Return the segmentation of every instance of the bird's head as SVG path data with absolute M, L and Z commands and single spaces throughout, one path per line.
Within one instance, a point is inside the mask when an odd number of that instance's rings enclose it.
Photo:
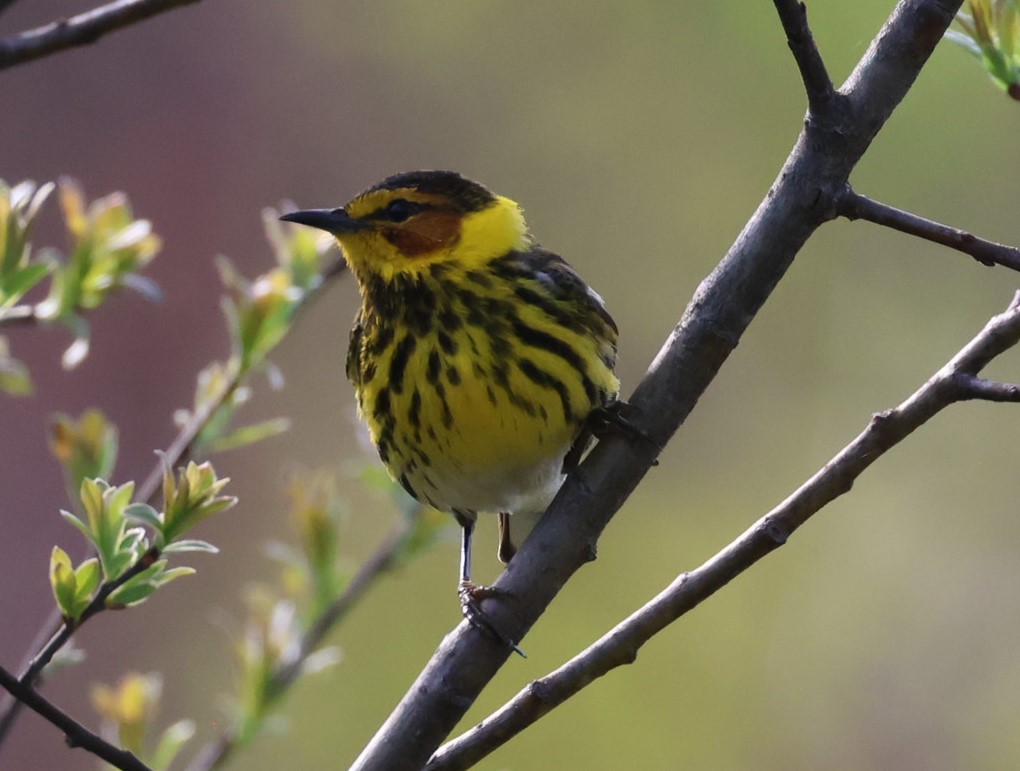
M 483 186 L 450 171 L 414 171 L 390 177 L 361 193 L 341 208 L 298 211 L 284 215 L 281 219 L 321 229 L 336 237 L 351 268 L 361 281 L 373 275 L 388 281 L 399 275 L 418 275 L 438 262 L 457 263 L 468 269 L 479 266 L 512 250 L 527 249 L 530 239 L 521 209 L 514 201 L 494 194 Z

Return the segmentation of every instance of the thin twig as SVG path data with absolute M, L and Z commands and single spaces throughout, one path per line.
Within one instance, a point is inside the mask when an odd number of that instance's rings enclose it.
M 155 464 L 139 489 L 138 499 L 152 504 L 161 491 L 165 470 L 187 462 L 197 439 L 212 418 L 235 393 L 242 382 L 246 373 L 238 366 L 230 366 L 228 376 L 217 393 L 213 397 L 202 402 L 196 409 L 190 420 L 185 424 L 166 451 L 161 454 L 161 460 Z
M 69 747 L 81 747 L 123 771 L 153 771 L 132 753 L 114 746 L 95 734 L 57 707 L 31 687 L 22 683 L 12 674 L 0 666 L 0 685 L 14 696 L 21 703 L 26 705 L 63 732 Z
M 787 37 L 788 43 L 801 75 L 808 100 L 810 114 L 821 115 L 826 113 L 837 95 L 807 22 L 806 8 L 804 3 L 793 0 L 774 0 L 774 4 Z
M 275 698 L 292 684 L 300 672 L 305 661 L 322 643 L 325 638 L 361 599 L 377 578 L 391 568 L 412 530 L 412 526 L 405 522 L 393 531 L 361 566 L 344 591 L 312 624 L 301 640 L 300 652 L 295 660 L 276 671 L 269 682 L 270 698 Z
M 43 671 L 74 634 L 89 618 L 106 609 L 106 599 L 117 589 L 152 565 L 159 557 L 159 551 L 153 548 L 140 557 L 136 562 L 116 579 L 101 586 L 79 618 L 73 622 L 62 618 L 58 610 L 52 611 L 47 628 L 54 630 L 44 637 L 42 633 L 36 636 L 45 642 L 39 651 L 28 662 L 18 680 L 24 687 L 33 687 L 40 681 Z M 20 711 L 21 703 L 12 692 L 11 697 L 0 713 L 0 743 L 5 738 Z
M 106 34 L 137 23 L 169 10 L 198 2 L 200 0 L 116 0 L 73 17 L 58 20 L 38 28 L 0 38 L 0 70 L 50 55 L 59 51 L 93 43 Z
M 237 367 L 233 367 L 229 376 L 218 394 L 198 408 L 190 421 L 184 426 L 163 455 L 163 460 L 155 465 L 139 490 L 138 499 L 152 503 L 152 498 L 160 491 L 165 466 L 174 467 L 185 461 L 190 455 L 195 442 L 210 420 L 223 405 L 230 399 L 250 371 Z M 346 263 L 342 257 L 338 257 L 322 271 L 319 283 L 307 290 L 294 310 L 289 331 L 293 331 L 305 311 L 320 294 L 346 271 Z
M 238 367 L 233 367 L 227 380 L 216 395 L 202 404 L 163 454 L 139 489 L 137 499 L 152 503 L 160 491 L 165 467 L 176 467 L 189 457 L 196 439 L 219 409 L 237 389 L 247 374 Z M 103 609 L 106 596 L 147 566 L 140 560 L 115 582 L 103 596 L 94 598 L 84 616 L 72 627 L 63 621 L 57 609 L 52 610 L 33 646 L 46 643 L 39 652 L 29 651 L 19 682 L 30 686 L 36 684 L 52 657 L 64 646 L 84 620 Z M 294 312 L 291 328 L 292 331 L 312 301 L 322 294 L 329 285 L 344 274 L 346 265 L 340 256 L 322 271 L 320 282 L 305 292 Z M 11 697 L 0 709 L 0 746 L 10 730 L 20 710 L 20 701 Z
M 975 399 L 1020 401 L 1020 386 L 978 379 L 978 372 L 992 359 L 1020 342 L 1020 292 L 1006 311 L 992 318 L 967 346 L 898 407 L 874 416 L 864 431 L 796 491 L 725 548 L 694 571 L 679 575 L 664 591 L 578 655 L 553 672 L 529 684 L 509 702 L 461 736 L 440 748 L 426 766 L 426 771 L 450 771 L 469 768 L 592 682 L 617 667 L 634 662 L 641 647 L 651 638 L 787 541 L 788 536 L 826 505 L 849 490 L 859 476 L 882 455 L 945 408 L 962 400 Z
M 89 618 L 105 608 L 105 599 L 115 589 L 151 565 L 152 561 L 140 559 L 115 581 L 102 588 L 76 623 L 71 624 L 61 617 L 58 609 L 54 608 L 47 619 L 42 631 L 35 638 L 47 641 L 43 648 L 35 653 L 29 653 L 28 664 L 24 667 L 19 681 L 27 685 L 35 685 L 55 654 L 66 644 L 81 625 Z M 204 427 L 241 383 L 241 374 L 238 367 L 234 367 L 230 376 L 217 395 L 199 407 L 190 421 L 185 425 L 155 466 L 139 490 L 138 500 L 152 502 L 160 490 L 165 466 L 173 467 L 185 460 L 194 442 Z M 0 710 L 0 745 L 4 741 L 20 710 L 19 701 L 11 698 Z
M 134 564 L 115 579 L 102 585 L 83 612 L 73 623 L 65 620 L 59 629 L 45 646 L 33 659 L 24 673 L 20 676 L 19 681 L 24 684 L 30 685 L 36 682 L 44 668 L 49 664 L 53 657 L 79 628 L 92 617 L 106 609 L 106 600 L 113 592 L 150 567 L 159 559 L 160 553 L 154 546 L 140 557 Z
M 44 647 L 37 652 L 28 654 L 28 663 L 23 668 L 19 681 L 27 685 L 35 685 L 55 654 L 66 644 L 81 625 L 89 618 L 105 608 L 105 599 L 115 589 L 151 565 L 152 561 L 140 559 L 115 581 L 106 586 L 90 603 L 83 615 L 75 624 L 71 624 L 61 617 L 59 609 L 53 608 L 36 640 L 46 640 Z M 150 473 L 139 491 L 138 500 L 152 502 L 160 490 L 165 466 L 173 467 L 186 459 L 195 440 L 211 418 L 239 386 L 241 376 L 238 368 L 234 367 L 230 376 L 216 396 L 203 404 L 182 429 Z M 20 711 L 20 702 L 12 698 L 0 708 L 0 744 L 1 746 Z
M 344 591 L 312 624 L 301 640 L 299 652 L 295 658 L 279 668 L 270 676 L 267 686 L 267 703 L 275 702 L 282 697 L 299 676 L 307 659 L 321 644 L 325 638 L 350 611 L 373 584 L 376 579 L 391 568 L 413 529 L 405 522 L 393 531 L 361 566 Z M 237 735 L 232 731 L 226 731 L 201 749 L 186 771 L 208 771 L 222 766 L 236 748 Z
M 961 399 L 973 399 L 997 402 L 1004 402 L 1011 403 L 1020 402 L 1020 387 L 1016 384 L 992 381 L 971 375 L 960 374 L 957 378 L 957 385 L 961 392 Z
M 837 213 L 850 220 L 862 219 L 940 244 L 967 254 L 986 266 L 1000 265 L 1020 272 L 1020 249 L 982 239 L 966 231 L 930 220 L 865 197 L 847 186 L 837 203 Z

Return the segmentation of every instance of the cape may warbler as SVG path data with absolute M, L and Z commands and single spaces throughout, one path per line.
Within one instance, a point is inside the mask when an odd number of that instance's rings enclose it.
M 389 177 L 339 208 L 293 212 L 282 219 L 322 229 L 335 236 L 360 287 L 361 303 L 351 334 L 346 371 L 356 390 L 360 413 L 388 471 L 418 501 L 453 514 L 463 529 L 459 596 L 466 617 L 493 630 L 476 604 L 489 590 L 470 583 L 471 537 L 478 512 L 499 513 L 499 559 L 508 561 L 530 526 L 545 509 L 565 479 L 565 460 L 577 458 L 589 441 L 588 419 L 615 400 L 619 386 L 615 373 L 617 329 L 600 296 L 563 259 L 533 243 L 519 205 L 451 171 L 416 171 Z

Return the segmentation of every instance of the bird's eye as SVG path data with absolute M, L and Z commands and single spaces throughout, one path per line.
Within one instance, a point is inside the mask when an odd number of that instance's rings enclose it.
M 388 204 L 384 209 L 382 213 L 383 217 L 388 220 L 394 222 L 402 222 L 407 220 L 416 212 L 418 207 L 412 202 L 405 199 L 395 199 Z

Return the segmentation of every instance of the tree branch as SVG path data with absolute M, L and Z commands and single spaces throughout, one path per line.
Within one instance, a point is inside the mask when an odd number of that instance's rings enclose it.
M 74 633 L 88 618 L 105 609 L 105 599 L 114 590 L 151 565 L 154 560 L 143 559 L 139 560 L 115 581 L 103 586 L 76 624 L 71 624 L 61 617 L 58 609 L 52 610 L 36 640 L 45 642 L 44 646 L 35 653 L 29 653 L 30 658 L 19 679 L 21 683 L 32 687 L 38 682 L 55 654 L 70 640 Z M 146 479 L 139 491 L 138 500 L 150 502 L 159 494 L 165 466 L 173 467 L 187 457 L 194 442 L 204 427 L 241 383 L 242 372 L 236 366 L 217 395 L 202 405 L 182 429 Z M 0 745 L 4 741 L 20 711 L 20 703 L 15 697 L 5 702 L 0 710 Z
M 105 608 L 105 599 L 114 590 L 147 568 L 154 560 L 140 559 L 115 581 L 105 585 L 91 602 L 76 624 L 71 624 L 61 617 L 59 610 L 54 607 L 33 644 L 33 651 L 40 640 L 46 643 L 35 653 L 29 652 L 29 659 L 19 679 L 21 683 L 31 686 L 36 684 L 55 654 L 70 640 L 74 633 L 89 618 Z M 241 373 L 236 366 L 216 397 L 202 405 L 182 429 L 153 469 L 139 490 L 138 500 L 150 502 L 159 494 L 165 466 L 173 467 L 187 457 L 194 442 L 204 427 L 241 383 Z M 0 745 L 4 741 L 20 711 L 20 702 L 13 697 L 0 707 Z
M 0 70 L 5 69 L 70 48 L 91 44 L 110 32 L 132 25 L 169 10 L 200 1 L 196 0 L 115 0 L 109 3 L 73 17 L 59 20 L 38 28 L 0 38 Z
M 12 674 L 0 666 L 0 685 L 16 698 L 18 703 L 26 705 L 63 732 L 69 747 L 80 747 L 92 753 L 123 771 L 153 771 L 130 752 L 117 748 L 89 730 L 45 698 L 31 687 L 22 683 Z
M 219 409 L 239 387 L 247 373 L 239 367 L 233 367 L 220 392 L 200 406 L 187 424 L 183 427 L 156 464 L 138 491 L 138 500 L 152 503 L 161 490 L 164 468 L 177 466 L 190 456 L 195 441 Z M 31 686 L 39 680 L 45 667 L 56 653 L 63 647 L 82 623 L 104 607 L 105 598 L 115 589 L 147 567 L 152 561 L 140 560 L 119 579 L 108 585 L 108 591 L 95 598 L 74 628 L 62 620 L 58 610 L 54 609 L 38 634 L 26 659 L 19 682 Z M 324 292 L 326 288 L 346 272 L 346 263 L 341 255 L 322 271 L 320 282 L 305 293 L 294 312 L 291 330 L 314 300 Z M 2 745 L 20 710 L 20 702 L 15 698 L 10 698 L 0 708 L 0 745 Z M 35 652 L 39 645 L 44 646 Z
M 73 624 L 62 618 L 57 610 L 53 611 L 46 627 L 53 630 L 44 636 L 41 632 L 37 637 L 45 639 L 45 643 L 32 657 L 17 680 L 23 687 L 32 688 L 41 678 L 43 672 L 58 652 L 64 647 L 74 634 L 89 618 L 106 609 L 105 601 L 115 590 L 151 566 L 159 557 L 159 551 L 153 548 L 140 557 L 134 564 L 115 580 L 102 585 L 80 617 Z M 11 697 L 0 712 L 0 743 L 5 738 L 18 715 L 22 703 L 15 692 L 8 689 Z
M 801 74 L 808 100 L 810 114 L 819 115 L 827 112 L 837 95 L 807 22 L 805 3 L 794 0 L 773 0 L 788 40 L 788 44 Z
M 732 543 L 694 571 L 679 575 L 664 591 L 585 650 L 553 672 L 529 684 L 508 703 L 461 736 L 441 747 L 426 766 L 426 771 L 451 771 L 469 768 L 588 685 L 615 668 L 633 662 L 643 644 L 784 543 L 793 532 L 828 503 L 849 491 L 859 476 L 881 456 L 948 406 L 966 399 L 1020 402 L 1020 386 L 983 380 L 976 376 L 988 361 L 1020 342 L 1020 292 L 1006 311 L 990 320 L 972 342 L 897 408 L 875 415 L 863 432 L 782 503 L 762 517 Z
M 975 399 L 996 402 L 1006 402 L 1011 403 L 1020 402 L 1020 385 L 987 380 L 970 375 L 961 374 L 957 378 L 957 386 L 961 391 L 961 399 Z
M 837 214 L 851 220 L 862 219 L 943 245 L 969 255 L 986 266 L 1000 265 L 1020 272 L 1020 249 L 982 239 L 966 231 L 936 222 L 870 199 L 856 192 L 848 185 L 837 205 Z
M 273 698 L 290 686 L 299 674 L 304 660 L 321 645 L 327 635 L 350 611 L 363 596 L 378 577 L 393 567 L 398 554 L 403 549 L 414 528 L 405 523 L 389 535 L 386 539 L 360 568 L 342 594 L 313 623 L 301 641 L 301 650 L 296 660 L 274 673 L 271 688 Z
M 718 267 L 699 287 L 679 323 L 631 397 L 633 423 L 663 447 L 695 405 L 810 235 L 824 222 L 835 216 L 836 199 L 846 186 L 851 171 L 909 88 L 957 11 L 962 0 L 902 0 L 840 92 L 841 107 L 806 123 L 776 182 Z M 572 574 L 593 557 L 598 536 L 653 463 L 656 452 L 647 441 L 630 445 L 624 437 L 611 436 L 600 442 L 567 481 L 544 516 L 495 584 L 509 594 L 484 602 L 487 615 L 512 639 L 521 640 Z M 509 656 L 509 649 L 464 621 L 446 637 L 421 674 L 351 768 L 394 771 L 421 769 Z
M 189 457 L 195 442 L 218 410 L 231 397 L 248 373 L 235 367 L 219 394 L 195 412 L 191 420 L 182 428 L 160 460 L 153 468 L 139 490 L 139 500 L 151 502 L 161 489 L 164 465 L 174 467 Z M 346 272 L 346 263 L 341 255 L 322 271 L 320 283 L 305 292 L 298 306 L 294 309 L 290 332 L 314 301 L 319 296 L 336 280 Z

